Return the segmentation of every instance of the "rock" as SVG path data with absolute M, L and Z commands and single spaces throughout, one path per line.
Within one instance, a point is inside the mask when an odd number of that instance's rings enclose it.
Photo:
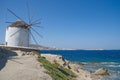
M 109 71 L 104 68 L 99 68 L 101 69 L 96 70 L 94 74 L 97 75 L 106 76 L 111 75 L 107 72 Z
M 62 67 L 64 63 L 65 65 L 65 61 L 63 57 L 59 55 L 46 54 L 41 54 L 42 57 L 44 57 L 52 63 L 59 63 Z

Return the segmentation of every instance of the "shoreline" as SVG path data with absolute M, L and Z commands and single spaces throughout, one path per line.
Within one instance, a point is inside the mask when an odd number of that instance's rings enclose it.
M 40 55 L 44 57 L 52 63 L 54 63 L 54 61 L 60 64 L 60 65 L 66 67 L 67 69 L 69 65 L 70 68 L 69 69 L 77 75 L 76 80 L 101 80 L 99 76 L 95 75 L 92 73 L 91 73 L 83 68 L 83 66 L 75 62 L 72 62 L 65 59 L 61 56 L 60 55 L 46 54 L 42 54 Z M 67 65 L 64 65 L 65 64 Z

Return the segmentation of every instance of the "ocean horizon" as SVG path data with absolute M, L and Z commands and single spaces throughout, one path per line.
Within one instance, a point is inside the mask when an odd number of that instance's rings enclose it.
M 120 50 L 41 50 L 40 52 L 43 54 L 51 54 L 60 55 L 64 57 L 66 59 L 73 62 L 76 62 L 84 64 L 85 65 L 83 65 L 85 69 L 91 72 L 95 72 L 96 70 L 100 68 L 104 68 L 108 70 L 110 74 L 110 76 L 106 76 L 102 77 L 102 80 L 120 80 L 120 76 L 119 78 L 120 74 Z

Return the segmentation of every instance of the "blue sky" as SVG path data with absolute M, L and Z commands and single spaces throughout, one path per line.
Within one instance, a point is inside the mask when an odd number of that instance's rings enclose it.
M 43 38 L 38 37 L 35 33 L 33 33 L 38 41 L 40 45 L 49 46 L 53 46 L 61 48 L 68 48 L 87 49 L 100 49 L 98 48 L 107 49 L 120 49 L 120 0 L 28 0 L 29 1 L 30 9 L 30 16 L 34 16 L 32 20 L 35 20 L 41 18 L 41 24 L 44 28 L 33 27 L 39 32 L 39 33 L 43 35 Z M 0 43 L 4 43 L 5 30 L 8 24 L 5 23 L 5 21 L 13 21 L 17 20 L 17 18 L 10 14 L 6 9 L 8 8 L 14 11 L 15 13 L 26 21 L 28 21 L 26 2 L 27 0 L 1 0 L 0 5 Z

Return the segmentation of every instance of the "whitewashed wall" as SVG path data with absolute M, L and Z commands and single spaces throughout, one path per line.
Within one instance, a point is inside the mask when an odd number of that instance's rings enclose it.
M 5 44 L 8 46 L 17 46 L 28 47 L 29 45 L 29 29 L 27 29 L 20 27 L 9 27 L 6 29 L 6 33 Z

